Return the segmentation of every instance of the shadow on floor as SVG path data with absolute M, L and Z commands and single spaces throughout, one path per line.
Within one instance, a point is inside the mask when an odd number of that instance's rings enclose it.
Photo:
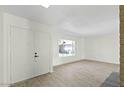
M 119 72 L 112 72 L 109 77 L 105 80 L 101 86 L 102 87 L 120 87 L 120 80 L 119 76 L 120 78 Z

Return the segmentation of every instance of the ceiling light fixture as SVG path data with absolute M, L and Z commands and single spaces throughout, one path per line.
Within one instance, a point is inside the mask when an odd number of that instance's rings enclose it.
M 49 5 L 41 5 L 45 8 L 49 8 L 51 6 Z
M 49 4 L 48 0 L 45 1 L 43 0 L 41 4 L 44 8 L 49 8 L 50 4 Z

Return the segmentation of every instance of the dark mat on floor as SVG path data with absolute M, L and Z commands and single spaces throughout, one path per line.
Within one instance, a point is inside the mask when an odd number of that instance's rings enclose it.
M 112 72 L 110 75 L 104 82 L 101 86 L 102 87 L 120 87 L 120 76 L 118 72 Z

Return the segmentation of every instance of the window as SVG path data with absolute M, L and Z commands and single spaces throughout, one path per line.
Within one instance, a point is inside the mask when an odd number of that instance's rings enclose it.
M 67 40 L 60 40 L 59 43 L 59 56 L 62 57 L 71 56 L 75 56 L 75 41 Z

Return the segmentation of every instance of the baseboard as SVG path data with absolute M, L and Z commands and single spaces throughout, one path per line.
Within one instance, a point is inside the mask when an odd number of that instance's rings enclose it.
M 72 63 L 80 61 L 86 61 L 99 62 L 103 63 L 114 64 L 119 65 L 119 64 L 108 62 L 101 61 L 97 60 L 89 59 L 79 59 L 81 60 L 77 60 L 65 63 L 54 65 L 54 67 L 60 66 L 63 65 Z
M 1 84 L 0 87 L 9 87 L 11 85 L 7 85 Z
M 108 62 L 98 60 L 90 59 L 84 59 L 81 61 L 89 61 L 96 62 L 100 62 L 104 63 L 113 64 L 120 65 L 120 64 Z
M 52 67 L 55 67 L 63 65 L 69 64 L 81 61 L 85 60 L 83 59 L 79 59 L 81 60 L 70 61 L 72 62 L 67 62 L 60 64 L 55 65 Z

